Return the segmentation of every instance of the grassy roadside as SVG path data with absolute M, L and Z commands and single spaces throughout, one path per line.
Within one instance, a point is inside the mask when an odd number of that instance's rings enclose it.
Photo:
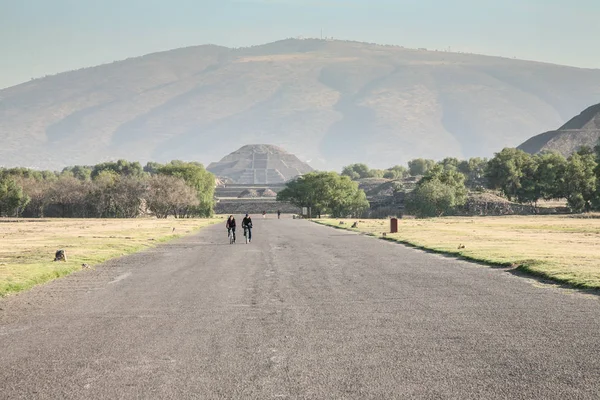
M 571 216 L 510 216 L 506 217 L 448 217 L 423 220 L 411 219 L 399 219 L 399 233 L 382 235 L 389 230 L 389 220 L 366 220 L 358 223 L 358 228 L 352 230 L 351 225 L 357 220 L 326 219 L 313 221 L 321 224 L 364 233 L 384 239 L 395 241 L 422 249 L 449 255 L 494 266 L 512 267 L 522 272 L 579 288 L 600 289 L 600 218 L 575 218 Z
M 29 219 L 0 219 L 0 297 L 27 289 L 39 284 L 64 276 L 81 269 L 83 263 L 93 266 L 113 258 L 140 251 L 196 231 L 202 228 L 223 221 L 221 219 Z M 68 262 L 53 262 L 54 254 L 57 249 L 65 249 Z

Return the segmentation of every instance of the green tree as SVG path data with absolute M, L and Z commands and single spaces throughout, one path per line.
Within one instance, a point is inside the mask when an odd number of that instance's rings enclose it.
M 116 216 L 115 193 L 115 188 L 119 175 L 112 170 L 101 170 L 94 178 L 93 178 L 90 189 L 86 198 L 86 202 L 92 211 L 92 216 L 100 218 L 108 218 Z M 65 182 L 74 185 L 74 182 L 67 182 Z
M 434 160 L 419 158 L 408 162 L 409 171 L 411 176 L 415 176 L 424 175 L 429 169 L 433 168 L 436 164 Z
M 143 169 L 144 171 L 145 172 L 151 175 L 155 175 L 158 174 L 159 169 L 163 166 L 162 164 L 155 162 L 147 162 Z
M 594 148 L 595 160 L 597 164 L 594 171 L 596 178 L 596 192 L 592 200 L 592 208 L 595 210 L 600 210 L 600 139 L 597 144 Z
M 23 192 L 31 199 L 23 212 L 24 216 L 37 218 L 38 217 L 44 217 L 44 212 L 48 202 L 48 198 L 49 190 L 55 180 L 37 180 L 34 178 L 18 178 L 17 181 L 19 185 L 23 188 Z
M 93 168 L 94 167 L 77 165 L 75 166 L 66 167 L 61 171 L 61 175 L 67 174 L 69 173 L 76 178 L 83 181 L 90 181 Z
M 0 216 L 18 217 L 29 202 L 29 198 L 23 191 L 22 187 L 18 185 L 15 179 L 9 176 L 0 177 Z
M 307 207 L 311 209 L 311 212 L 318 214 L 325 213 L 331 213 L 332 217 L 356 216 L 369 207 L 364 191 L 359 188 L 357 183 L 352 181 L 348 175 L 341 176 L 334 172 L 313 172 L 301 176 L 287 183 L 286 188 L 279 192 L 277 196 L 278 201 L 288 202 L 298 207 Z
M 95 178 L 103 171 L 110 171 L 115 173 L 119 175 L 141 177 L 144 173 L 143 168 L 139 162 L 130 162 L 126 160 L 121 159 L 115 162 L 107 162 L 95 165 L 91 173 L 91 178 Z
M 458 165 L 458 171 L 464 174 L 466 178 L 465 180 L 465 184 L 468 188 L 475 189 L 483 188 L 487 186 L 487 181 L 485 175 L 486 167 L 487 169 L 488 160 L 484 158 L 475 157 L 468 160 L 461 161 Z
M 540 197 L 546 200 L 555 199 L 566 197 L 563 191 L 565 186 L 564 181 L 565 173 L 567 165 L 567 160 L 560 153 L 554 152 L 544 152 L 535 156 L 537 167 L 535 175 L 535 179 L 537 187 L 537 191 Z
M 451 213 L 458 204 L 456 198 L 454 188 L 437 180 L 427 181 L 420 185 L 407 196 L 406 205 L 406 211 L 411 214 L 419 218 L 436 217 Z
M 528 189 L 523 187 L 523 183 L 528 184 L 528 179 L 525 175 L 527 171 L 531 171 L 535 168 L 531 165 L 535 163 L 533 156 L 521 150 L 513 148 L 505 148 L 500 152 L 495 154 L 495 157 L 490 160 L 487 166 L 485 174 L 489 187 L 493 189 L 500 189 L 509 200 L 517 199 L 518 195 L 523 198 Z
M 395 166 L 390 168 L 385 171 L 383 177 L 387 179 L 391 179 L 395 180 L 402 179 L 408 176 L 409 174 L 408 169 L 403 166 L 397 165 Z
M 379 169 L 371 169 L 370 171 L 369 169 L 368 177 L 371 178 L 384 178 L 385 173 L 386 171 Z
M 199 204 L 192 210 L 190 216 L 210 217 L 214 212 L 214 202 L 215 176 L 204 168 L 202 164 L 193 162 L 184 162 L 176 160 L 157 169 L 159 174 L 173 176 L 182 178 L 186 183 L 196 191 Z
M 449 157 L 444 159 L 437 164 L 442 165 L 444 169 L 453 169 L 458 170 L 459 168 L 460 163 L 461 163 L 459 159 L 453 157 Z
M 585 151 L 575 153 L 570 156 L 567 163 L 564 176 L 564 186 L 563 191 L 567 199 L 569 207 L 576 212 L 589 211 L 592 207 L 592 203 L 597 193 L 597 178 L 595 172 L 598 165 L 596 161 L 594 152 Z
M 537 205 L 538 200 L 542 197 L 538 177 L 538 158 L 534 156 L 530 156 L 529 162 L 523 164 L 521 172 L 520 183 L 519 187 L 516 190 L 515 200 L 520 203 L 528 203 Z
M 466 202 L 467 196 L 467 190 L 465 184 L 465 175 L 463 174 L 453 167 L 444 168 L 443 164 L 438 164 L 429 170 L 421 180 L 416 184 L 419 186 L 429 182 L 438 182 L 449 187 L 453 192 L 453 205 L 462 205 Z
M 41 171 L 20 167 L 14 168 L 9 168 L 1 170 L 1 176 L 9 176 L 15 178 L 31 178 L 35 179 L 39 181 L 45 179 L 45 176 L 52 175 L 50 176 L 55 176 L 54 172 L 48 171 Z
M 350 179 L 355 180 L 367 178 L 371 177 L 370 175 L 370 171 L 369 167 L 365 164 L 361 163 L 352 164 L 347 166 L 343 168 L 341 175 L 350 177 Z

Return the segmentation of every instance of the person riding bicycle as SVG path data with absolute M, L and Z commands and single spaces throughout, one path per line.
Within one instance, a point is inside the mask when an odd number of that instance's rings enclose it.
M 235 219 L 233 215 L 230 215 L 230 216 L 227 221 L 226 226 L 228 233 L 228 238 L 231 232 L 233 233 L 234 242 L 235 241 L 235 237 L 236 223 Z
M 250 243 L 252 238 L 252 221 L 251 217 L 247 214 L 246 213 L 245 217 L 242 222 L 242 228 L 244 228 L 244 232 L 245 236 L 247 231 L 248 238 L 248 242 Z

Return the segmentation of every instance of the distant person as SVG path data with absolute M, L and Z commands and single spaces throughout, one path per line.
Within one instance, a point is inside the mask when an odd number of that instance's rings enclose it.
M 277 212 L 278 220 L 279 218 L 280 220 L 281 212 L 279 209 Z
M 247 214 L 246 213 L 245 217 L 242 222 L 242 228 L 244 229 L 244 233 L 245 237 L 247 235 L 248 242 L 250 243 L 252 238 L 252 221 L 251 217 Z
M 228 234 L 228 238 L 229 237 L 231 231 L 233 233 L 234 243 L 235 241 L 235 237 L 236 223 L 235 219 L 233 215 L 230 215 L 230 216 L 227 221 L 226 226 Z
M 266 218 L 266 211 L 264 211 L 262 212 L 263 218 L 263 219 Z

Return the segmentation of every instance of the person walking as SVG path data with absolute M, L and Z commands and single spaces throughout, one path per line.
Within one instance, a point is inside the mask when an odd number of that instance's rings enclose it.
M 280 220 L 281 212 L 279 209 L 277 212 L 278 220 L 279 218 Z

